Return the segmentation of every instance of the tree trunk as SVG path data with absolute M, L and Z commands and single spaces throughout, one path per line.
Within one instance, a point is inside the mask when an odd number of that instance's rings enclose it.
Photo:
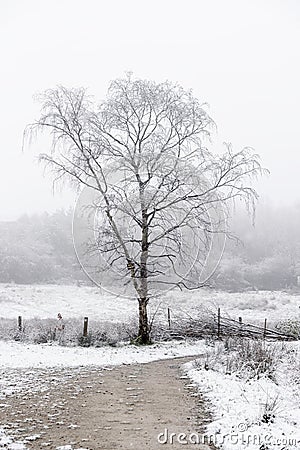
M 147 307 L 148 299 L 146 298 L 142 298 L 140 299 L 139 300 L 139 329 L 138 342 L 143 345 L 149 344 L 150 342 L 150 333 L 148 320 L 147 311 Z

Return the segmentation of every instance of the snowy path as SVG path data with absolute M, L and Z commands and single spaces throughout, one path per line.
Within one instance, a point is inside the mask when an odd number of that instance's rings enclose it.
M 61 446 L 66 449 L 111 450 L 116 449 L 133 450 L 144 449 L 155 450 L 161 448 L 180 449 L 182 445 L 175 442 L 171 445 L 160 445 L 157 440 L 157 435 L 167 429 L 169 433 L 184 433 L 199 432 L 201 427 L 209 418 L 205 412 L 201 397 L 195 394 L 189 380 L 182 376 L 180 366 L 192 358 L 179 358 L 170 360 L 152 362 L 147 364 L 125 365 L 109 368 L 54 369 L 50 371 L 31 369 L 28 379 L 29 390 L 12 393 L 4 399 L 0 411 L 0 423 L 4 425 L 9 435 L 13 434 L 17 440 L 26 443 L 26 447 L 33 450 L 40 450 L 44 448 L 55 449 Z M 25 376 L 21 369 L 18 376 Z M 38 387 L 32 390 L 34 384 Z M 206 447 L 196 446 L 202 449 Z

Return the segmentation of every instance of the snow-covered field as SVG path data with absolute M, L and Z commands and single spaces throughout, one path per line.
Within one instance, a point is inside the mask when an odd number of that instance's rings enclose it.
M 135 312 L 135 302 L 125 299 L 121 299 L 112 296 L 102 291 L 96 287 L 86 287 L 50 285 L 24 285 L 0 284 L 0 297 L 1 317 L 8 318 L 16 318 L 19 314 L 26 319 L 37 317 L 38 318 L 56 318 L 58 312 L 62 313 L 63 317 L 68 318 L 88 316 L 94 319 L 106 321 L 111 320 L 121 321 L 125 320 Z
M 20 314 L 25 320 L 33 317 L 44 318 L 56 318 L 57 313 L 61 312 L 64 317 L 68 318 L 88 316 L 92 319 L 103 321 L 125 321 L 137 315 L 137 305 L 135 301 L 125 298 L 115 297 L 96 287 L 88 287 L 43 285 L 39 286 L 29 285 L 11 285 L 0 284 L 0 317 L 15 319 Z M 157 316 L 165 320 L 167 307 L 170 307 L 172 316 L 176 316 L 193 313 L 199 314 L 206 308 L 215 311 L 220 306 L 222 315 L 227 315 L 236 319 L 241 316 L 244 322 L 263 324 L 263 320 L 267 317 L 269 325 L 273 324 L 282 319 L 291 318 L 300 318 L 300 294 L 294 294 L 282 292 L 259 291 L 255 292 L 235 293 L 219 292 L 207 289 L 196 292 L 182 292 L 178 290 L 169 291 L 158 300 L 153 300 L 149 307 L 154 313 L 159 303 L 159 311 Z

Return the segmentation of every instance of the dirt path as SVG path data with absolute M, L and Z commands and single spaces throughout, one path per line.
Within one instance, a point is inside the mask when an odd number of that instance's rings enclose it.
M 6 408 L 0 408 L 0 423 L 5 424 L 9 433 L 21 440 L 25 439 L 29 449 L 36 450 L 48 449 L 55 450 L 57 446 L 71 445 L 75 450 L 79 448 L 93 450 L 107 449 L 144 450 L 191 448 L 205 449 L 205 446 L 178 444 L 175 438 L 172 444 L 161 445 L 156 437 L 167 429 L 169 433 L 182 433 L 200 432 L 205 420 L 209 420 L 201 398 L 181 371 L 180 366 L 192 358 L 179 358 L 138 365 L 125 365 L 107 369 L 85 368 L 74 373 L 70 371 L 58 370 L 47 376 L 44 370 L 40 375 L 38 370 L 33 372 L 36 377 L 48 377 L 47 382 L 43 381 L 43 392 L 21 392 L 10 396 L 5 400 Z M 161 442 L 165 437 L 161 436 Z

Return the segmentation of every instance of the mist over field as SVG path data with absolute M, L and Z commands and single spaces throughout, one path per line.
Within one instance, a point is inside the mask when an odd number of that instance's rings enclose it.
M 236 210 L 231 220 L 232 234 L 240 239 L 233 238 L 227 240 L 225 250 L 220 263 L 210 282 L 211 287 L 231 291 L 293 289 L 297 287 L 297 278 L 300 274 L 300 205 L 295 204 L 294 208 L 284 207 L 270 207 L 266 205 L 259 205 L 257 212 L 254 226 L 245 212 Z M 92 285 L 91 281 L 85 274 L 77 260 L 72 241 L 72 211 L 59 210 L 55 213 L 47 213 L 31 215 L 24 215 L 15 221 L 1 223 L 0 252 L 0 282 L 5 283 L 36 284 L 81 284 Z

